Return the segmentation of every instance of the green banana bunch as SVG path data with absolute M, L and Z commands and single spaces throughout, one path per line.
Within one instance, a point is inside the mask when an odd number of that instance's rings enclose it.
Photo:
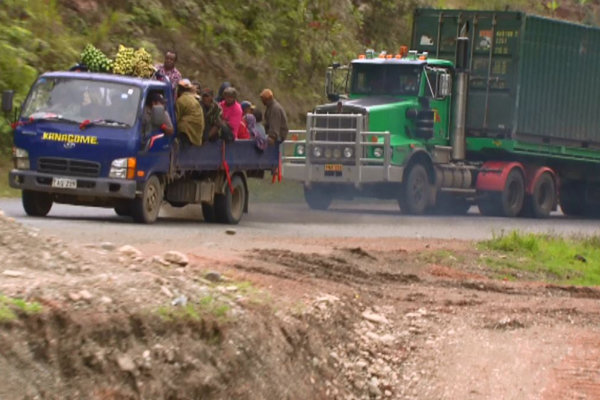
M 81 63 L 86 65 L 91 72 L 110 72 L 113 67 L 113 61 L 109 58 L 101 51 L 91 44 L 87 44 L 81 54 Z

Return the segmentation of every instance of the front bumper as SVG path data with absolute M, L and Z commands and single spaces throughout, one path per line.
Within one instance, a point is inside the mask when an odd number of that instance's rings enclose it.
M 321 183 L 339 183 L 354 184 L 357 188 L 366 183 L 391 182 L 402 182 L 404 171 L 404 167 L 391 165 L 386 166 L 380 165 L 342 165 L 337 167 L 336 170 L 326 170 L 326 165 L 313 164 L 309 165 L 298 163 L 282 163 L 283 178 L 291 180 L 302 181 L 309 187 L 312 182 Z
M 69 176 L 66 178 L 77 179 L 77 188 L 69 189 L 52 187 L 52 181 L 53 177 L 64 177 L 58 175 L 42 173 L 29 170 L 18 170 L 14 169 L 9 172 L 9 183 L 11 187 L 16 189 L 38 191 L 72 196 L 87 197 L 125 199 L 133 199 L 136 195 L 136 182 L 132 180 L 79 177 Z

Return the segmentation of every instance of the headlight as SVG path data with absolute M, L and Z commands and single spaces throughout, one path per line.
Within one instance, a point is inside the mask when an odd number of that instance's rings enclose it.
M 325 154 L 325 158 L 331 158 L 332 156 L 332 149 L 330 148 L 326 148 L 324 154 Z
M 116 159 L 111 163 L 111 167 L 109 173 L 109 178 L 126 179 L 134 179 L 135 175 L 136 165 L 136 158 L 126 158 Z
M 30 169 L 30 165 L 28 153 L 25 149 L 17 148 L 18 147 L 13 147 L 13 161 L 14 167 L 15 169 L 26 170 Z
M 341 150 L 340 148 L 336 148 L 333 150 L 333 154 L 334 158 L 340 158 L 341 156 Z
M 322 150 L 319 146 L 315 146 L 313 149 L 313 156 L 317 158 L 320 158 L 322 155 Z
M 376 147 L 373 152 L 374 156 L 378 158 L 379 158 L 383 157 L 384 151 L 385 150 L 381 147 Z
M 350 158 L 352 157 L 354 152 L 352 147 L 345 147 L 343 153 L 344 157 L 346 158 Z
M 303 145 L 297 145 L 296 148 L 296 154 L 299 156 L 304 156 L 305 154 L 305 146 Z

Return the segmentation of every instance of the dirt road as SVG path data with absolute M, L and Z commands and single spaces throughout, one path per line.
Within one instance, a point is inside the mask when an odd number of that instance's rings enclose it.
M 0 370 L 9 372 L 0 376 L 0 399 L 20 398 L 145 399 L 231 398 L 258 399 L 600 399 L 600 291 L 594 288 L 563 287 L 528 281 L 510 282 L 496 280 L 493 270 L 482 263 L 481 253 L 470 241 L 417 238 L 397 227 L 398 219 L 387 212 L 360 217 L 373 221 L 390 220 L 380 232 L 352 224 L 327 222 L 327 214 L 308 214 L 304 223 L 289 221 L 262 225 L 251 218 L 228 234 L 223 226 L 208 226 L 171 217 L 145 230 L 111 216 L 105 220 L 66 214 L 72 211 L 58 208 L 56 218 L 23 220 L 28 225 L 38 225 L 39 231 L 25 228 L 7 218 L 0 218 L 1 297 L 23 299 L 41 305 L 43 311 L 31 312 L 11 303 L 15 318 L 0 320 Z M 439 232 L 462 226 L 481 232 L 481 221 L 497 221 L 474 216 L 462 219 L 401 219 L 413 222 L 416 230 L 426 222 Z M 573 229 L 578 222 L 555 217 L 552 221 L 557 229 Z M 164 253 L 179 249 L 187 260 L 182 262 Z M 273 208 L 261 211 L 268 218 Z

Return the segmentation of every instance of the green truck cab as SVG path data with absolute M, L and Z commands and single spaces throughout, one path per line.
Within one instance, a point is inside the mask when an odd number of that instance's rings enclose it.
M 332 102 L 315 108 L 307 117 L 305 139 L 286 142 L 283 163 L 283 177 L 303 183 L 305 198 L 311 208 L 327 209 L 334 198 L 370 197 L 397 200 L 403 213 L 416 214 L 429 212 L 464 213 L 475 203 L 485 215 L 547 217 L 560 203 L 563 213 L 570 215 L 596 215 L 600 206 L 600 133 L 596 119 L 600 101 L 600 79 L 595 71 L 600 59 L 600 29 L 529 15 L 519 12 L 416 9 L 410 51 L 403 48 L 397 54 L 369 51 L 353 60 L 347 69 L 331 68 L 327 76 L 328 97 Z M 345 74 L 347 93 L 338 95 L 333 89 L 337 74 Z

